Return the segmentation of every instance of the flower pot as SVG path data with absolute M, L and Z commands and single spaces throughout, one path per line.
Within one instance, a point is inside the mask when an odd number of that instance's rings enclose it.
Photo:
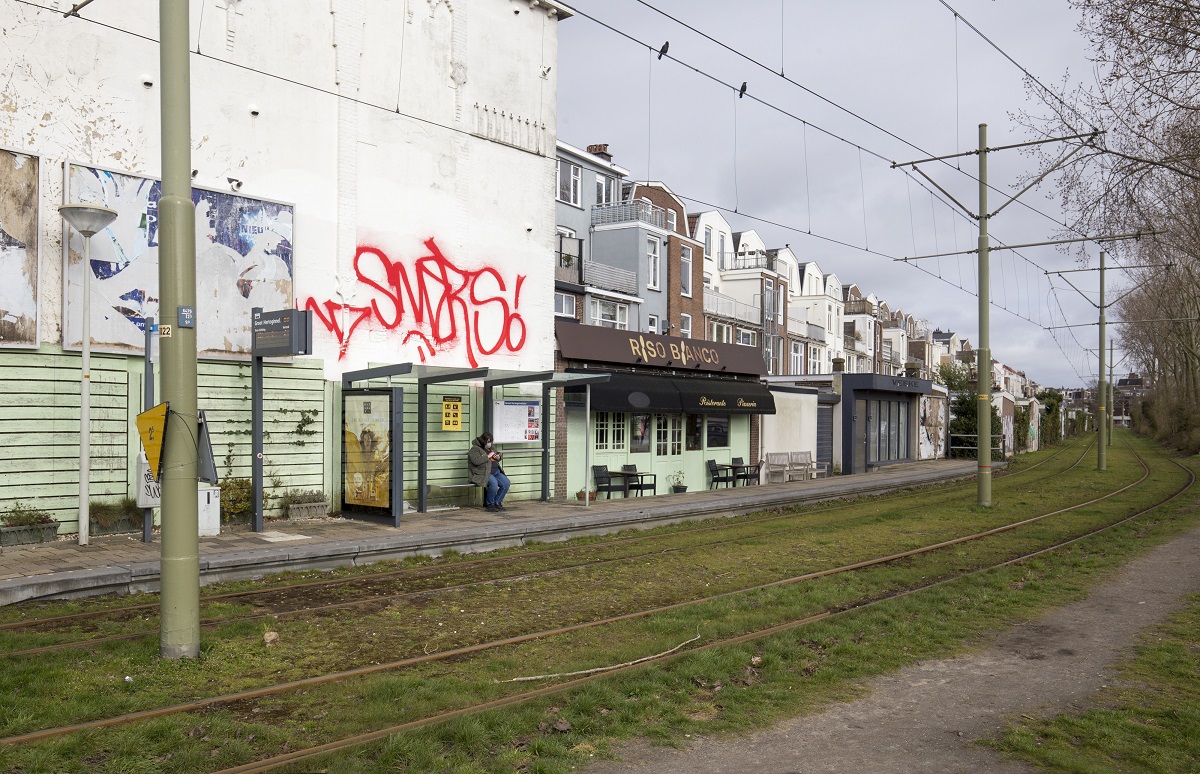
M 581 502 L 585 501 L 585 496 L 588 501 L 594 501 L 598 493 L 594 491 L 590 493 L 590 496 L 585 493 L 586 492 L 582 490 L 576 493 L 577 500 Z
M 314 503 L 306 503 L 292 504 L 288 506 L 287 514 L 289 519 L 310 519 L 323 517 L 327 515 L 329 506 L 328 502 L 316 502 Z
M 687 485 L 672 485 L 671 488 L 672 493 L 684 493 L 687 489 Z
M 40 524 L 26 526 L 6 526 L 0 527 L 0 545 L 7 546 L 33 544 L 52 541 L 56 538 L 58 530 L 58 523 Z
M 124 517 L 106 525 L 101 525 L 93 520 L 89 525 L 90 534 L 97 536 L 141 531 L 142 527 L 142 519 L 138 517 L 135 521 L 132 517 Z

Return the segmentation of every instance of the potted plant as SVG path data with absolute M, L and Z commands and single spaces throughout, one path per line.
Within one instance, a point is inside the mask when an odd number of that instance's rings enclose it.
M 18 500 L 0 516 L 0 545 L 17 545 L 30 544 L 54 540 L 58 530 L 58 522 L 46 511 L 22 506 Z
M 143 515 L 134 498 L 126 497 L 117 502 L 103 501 L 92 501 L 89 505 L 89 530 L 92 535 L 99 535 L 136 531 L 140 529 Z
M 577 501 L 583 502 L 586 498 L 589 501 L 595 501 L 598 492 L 594 490 L 589 493 L 584 489 L 582 489 L 576 492 Z
M 280 499 L 280 505 L 289 519 L 312 518 L 318 518 L 327 515 L 329 504 L 328 499 L 321 490 L 288 490 Z
M 687 488 L 685 481 L 685 473 L 681 470 L 677 470 L 669 475 L 667 479 L 671 486 L 672 493 L 681 493 L 686 492 Z

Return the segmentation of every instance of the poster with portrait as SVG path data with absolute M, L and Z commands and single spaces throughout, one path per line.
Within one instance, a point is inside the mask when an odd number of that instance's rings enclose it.
M 251 352 L 251 308 L 293 309 L 293 206 L 193 187 L 192 198 L 196 211 L 196 328 L 198 355 L 205 357 Z M 116 220 L 92 238 L 89 272 L 92 345 L 99 350 L 140 353 L 143 347 L 145 318 L 152 316 L 165 323 L 176 316 L 176 310 L 159 310 L 158 275 L 159 222 L 157 209 L 162 185 L 156 180 L 78 164 L 66 164 L 66 203 L 100 203 L 118 212 Z M 71 228 L 64 252 L 64 347 L 73 348 L 81 346 L 84 238 Z
M 0 149 L 0 347 L 36 347 L 38 343 L 38 294 L 40 274 L 38 229 L 39 203 L 39 158 L 26 154 Z
M 386 509 L 391 507 L 390 433 L 391 397 L 385 393 L 344 394 L 344 447 L 343 451 L 344 487 L 344 505 Z

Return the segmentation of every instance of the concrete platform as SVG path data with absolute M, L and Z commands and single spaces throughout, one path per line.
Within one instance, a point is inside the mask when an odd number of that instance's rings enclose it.
M 971 460 L 938 460 L 884 468 L 869 474 L 656 496 L 602 499 L 586 507 L 575 501 L 509 501 L 505 513 L 490 513 L 478 507 L 404 516 L 400 528 L 373 522 L 338 518 L 268 522 L 262 534 L 243 527 L 225 528 L 219 536 L 199 538 L 200 584 L 262 577 L 272 573 L 359 565 L 417 555 L 438 555 L 449 550 L 472 553 L 522 545 L 707 518 L 735 516 L 760 510 L 893 490 L 911 486 L 974 477 L 977 468 Z M 28 600 L 159 590 L 160 543 L 143 543 L 139 534 L 93 537 L 88 547 L 71 540 L 4 548 L 0 555 L 0 606 Z

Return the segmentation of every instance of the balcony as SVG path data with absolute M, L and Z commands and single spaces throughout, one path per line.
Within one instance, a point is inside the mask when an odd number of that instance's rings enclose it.
M 583 284 L 602 289 L 623 293 L 633 296 L 639 295 L 638 279 L 636 272 L 592 261 L 582 262 L 583 272 Z
M 726 270 L 760 269 L 780 273 L 779 265 L 776 257 L 761 251 L 756 251 L 738 254 L 731 254 L 725 257 L 724 265 Z
M 640 222 L 665 230 L 666 226 L 666 210 L 662 208 L 643 201 L 636 201 L 594 206 L 591 212 L 591 222 L 593 226 Z
M 848 316 L 851 315 L 875 315 L 877 306 L 873 303 L 865 300 L 853 300 L 845 302 L 844 314 Z
M 758 307 L 743 303 L 721 293 L 706 290 L 704 294 L 704 314 L 719 316 L 759 325 L 762 319 L 761 312 Z
M 559 234 L 556 254 L 555 275 L 555 280 L 582 284 L 582 239 Z
M 823 343 L 825 342 L 826 331 L 823 327 L 810 323 L 805 320 L 789 316 L 787 319 L 787 329 L 790 334 L 800 336 Z

